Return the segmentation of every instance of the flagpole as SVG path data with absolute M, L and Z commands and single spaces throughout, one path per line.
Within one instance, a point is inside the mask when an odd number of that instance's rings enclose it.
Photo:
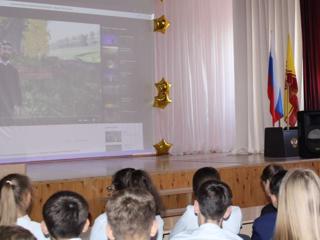
M 289 99 L 290 91 L 290 84 L 289 86 L 288 82 L 286 82 L 287 88 L 287 95 L 286 102 L 287 100 L 286 109 L 286 114 L 287 114 L 286 118 L 287 130 L 291 129 L 290 128 L 289 121 L 289 114 L 290 116 L 289 109 L 289 101 L 290 97 Z
M 290 127 L 290 126 L 289 122 L 290 124 L 289 118 L 290 114 L 289 113 L 289 104 L 290 96 L 289 98 L 290 94 L 290 85 L 288 85 L 287 101 L 287 128 L 289 131 Z
M 285 88 L 287 89 L 286 94 L 287 96 L 285 98 L 286 103 L 285 105 L 286 111 L 285 109 L 286 117 L 285 115 L 286 128 L 288 131 L 289 127 L 289 99 L 290 87 L 288 83 L 288 60 L 289 62 L 288 57 L 288 47 L 289 47 L 288 45 L 287 48 L 287 58 L 286 63 L 285 80 Z M 288 44 L 289 46 L 289 35 L 288 36 Z

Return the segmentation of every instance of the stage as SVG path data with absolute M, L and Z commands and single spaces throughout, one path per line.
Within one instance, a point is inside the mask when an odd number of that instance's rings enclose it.
M 319 175 L 320 167 L 320 163 L 319 159 L 302 159 L 298 158 L 282 159 L 266 159 L 262 154 L 246 155 L 242 155 L 220 154 L 215 153 L 211 154 L 207 154 L 176 156 L 156 156 L 134 157 L 126 157 L 99 159 L 59 160 L 60 161 L 29 163 L 26 164 L 26 174 L 32 179 L 34 186 L 34 205 L 31 215 L 34 219 L 41 220 L 41 209 L 43 204 L 50 195 L 59 190 L 69 190 L 76 191 L 85 196 L 90 205 L 90 211 L 93 218 L 100 214 L 104 209 L 106 199 L 109 195 L 105 188 L 111 184 L 111 177 L 117 170 L 128 167 L 143 169 L 149 172 L 156 186 L 159 190 L 165 205 L 167 209 L 175 209 L 182 208 L 192 201 L 191 189 L 193 173 L 199 168 L 209 166 L 217 168 L 221 174 L 222 180 L 229 184 L 233 192 L 233 204 L 243 207 L 257 206 L 266 203 L 266 199 L 260 184 L 260 177 L 262 170 L 267 164 L 274 163 L 282 164 L 287 168 L 305 167 L 315 169 Z

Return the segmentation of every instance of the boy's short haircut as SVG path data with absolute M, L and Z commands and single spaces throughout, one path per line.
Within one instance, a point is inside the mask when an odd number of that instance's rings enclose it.
M 32 233 L 28 230 L 20 226 L 16 225 L 12 225 L 10 226 L 0 226 L 0 239 L 3 240 L 36 240 L 36 237 L 32 235 Z
M 48 229 L 50 235 L 55 238 L 77 238 L 81 234 L 89 215 L 88 210 L 88 204 L 86 200 L 79 194 L 74 192 L 68 191 L 61 191 L 52 195 L 46 202 L 43 207 L 43 218 L 46 225 Z
M 270 164 L 264 168 L 262 173 L 260 177 L 260 179 L 264 182 L 268 181 L 266 180 L 271 180 L 272 176 L 279 172 L 280 171 L 284 170 L 283 166 L 282 166 L 278 164 Z
M 193 178 L 193 192 L 196 193 L 198 188 L 205 182 L 211 180 L 215 180 L 220 181 L 220 175 L 218 171 L 214 168 L 212 167 L 204 167 L 199 169 L 194 173 Z
M 271 178 L 270 185 L 270 193 L 278 197 L 279 192 L 280 188 L 280 187 L 282 180 L 287 172 L 286 170 L 282 170 L 278 172 Z
M 147 190 L 139 188 L 128 188 L 117 192 L 113 194 L 107 203 L 107 207 L 106 209 L 108 217 L 108 222 L 115 238 L 116 239 L 132 239 L 139 236 L 142 239 L 149 239 L 152 225 L 156 215 L 156 206 L 154 198 Z
M 222 182 L 214 180 L 210 180 L 202 184 L 196 193 L 196 198 L 199 204 L 200 212 L 204 216 L 206 220 L 221 220 L 223 217 L 227 209 L 232 203 L 232 194 L 231 190 L 228 185 Z

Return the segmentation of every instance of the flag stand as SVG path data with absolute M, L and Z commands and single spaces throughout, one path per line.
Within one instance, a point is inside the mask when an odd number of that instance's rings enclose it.
M 284 106 L 285 113 L 283 114 L 281 91 L 277 83 L 274 71 L 275 70 L 273 65 L 274 61 L 274 40 L 272 35 L 270 39 L 270 50 L 268 72 L 268 97 L 270 101 L 270 111 L 272 118 L 272 127 L 265 128 L 264 155 L 266 157 L 275 158 L 298 157 L 298 128 L 289 126 L 296 126 L 291 120 L 291 114 L 295 114 L 298 106 L 293 106 L 294 101 L 290 102 L 292 94 L 296 94 L 298 90 L 294 67 L 294 63 L 290 38 L 289 34 L 288 36 L 287 55 L 285 81 L 285 95 L 284 100 L 285 108 Z M 282 129 L 281 125 L 281 118 L 284 116 L 286 126 Z M 275 127 L 276 121 L 279 121 L 279 127 Z

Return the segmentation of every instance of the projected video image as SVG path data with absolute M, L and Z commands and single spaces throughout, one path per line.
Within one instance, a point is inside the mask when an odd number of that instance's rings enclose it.
M 45 123 L 49 123 L 97 122 L 101 117 L 100 112 L 102 101 L 101 90 L 101 81 L 100 32 L 100 25 L 83 23 L 29 19 L 24 19 L 0 17 L 0 90 L 0 125 L 29 125 Z
M 49 33 L 50 37 L 49 42 L 49 51 L 47 55 L 57 57 L 64 60 L 80 60 L 84 62 L 93 63 L 100 63 L 100 29 L 99 25 L 79 23 L 68 22 L 49 21 L 47 24 L 47 29 Z M 68 31 L 64 30 L 68 29 Z

